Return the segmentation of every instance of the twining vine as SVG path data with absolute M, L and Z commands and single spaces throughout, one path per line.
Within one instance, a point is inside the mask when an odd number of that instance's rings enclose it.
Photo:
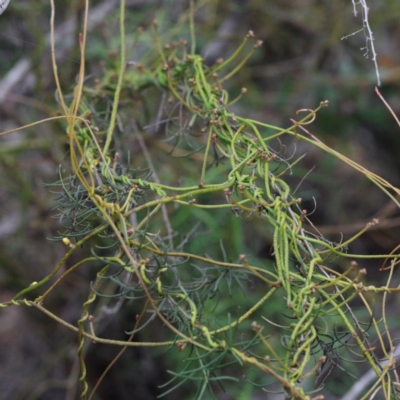
M 327 147 L 306 129 L 329 102 L 324 100 L 314 109 L 299 110 L 302 119 L 292 119 L 292 125 L 286 129 L 232 113 L 231 108 L 247 93 L 245 88 L 232 100 L 224 83 L 234 76 L 262 44 L 250 30 L 238 48 L 227 60 L 208 66 L 196 51 L 192 4 L 191 13 L 191 50 L 185 39 L 169 44 L 161 43 L 156 21 L 150 30 L 157 50 L 142 63 L 126 61 L 125 7 L 121 0 L 120 22 L 121 30 L 121 58 L 115 62 L 119 69 L 105 67 L 104 76 L 92 85 L 86 85 L 84 64 L 88 7 L 86 2 L 85 29 L 80 37 L 81 65 L 72 103 L 66 104 L 58 81 L 56 65 L 53 58 L 55 75 L 69 142 L 70 165 L 60 172 L 59 180 L 49 188 L 58 195 L 55 217 L 60 221 L 60 235 L 53 239 L 65 242 L 66 253 L 50 274 L 19 293 L 2 307 L 25 304 L 37 308 L 78 334 L 79 344 L 77 351 L 81 368 L 82 399 L 89 398 L 83 347 L 86 340 L 123 346 L 171 346 L 183 352 L 188 345 L 191 349 L 190 360 L 182 371 L 174 372 L 165 395 L 187 380 L 199 382 L 196 398 L 214 390 L 214 383 L 234 379 L 219 372 L 231 364 L 253 367 L 274 380 L 290 398 L 311 399 L 301 383 L 309 377 L 317 377 L 316 386 L 320 389 L 333 367 L 340 366 L 341 351 L 348 349 L 370 365 L 377 375 L 377 384 L 389 399 L 398 377 L 389 368 L 381 368 L 366 331 L 373 328 L 388 361 L 393 358 L 383 345 L 382 334 L 392 340 L 386 326 L 382 332 L 364 295 L 368 291 L 391 293 L 390 280 L 398 257 L 397 250 L 388 255 L 367 256 L 348 253 L 347 246 L 378 221 L 374 220 L 353 237 L 339 244 L 304 229 L 307 213 L 301 206 L 302 200 L 293 196 L 286 177 L 301 158 L 291 162 L 275 149 L 281 137 L 291 135 L 294 140 L 304 140 L 338 157 L 360 171 L 391 197 L 399 190 Z M 232 212 L 240 218 L 256 218 L 264 223 L 266 233 L 271 233 L 273 262 L 258 266 L 251 264 L 249 255 L 237 254 L 237 260 L 219 259 L 188 251 L 174 243 L 170 219 L 174 208 L 200 209 L 210 212 Z M 168 135 L 173 142 L 170 153 L 181 147 L 187 157 L 195 154 L 199 162 L 196 176 L 189 177 L 194 184 L 179 185 L 156 178 L 157 170 L 136 164 L 127 154 L 119 154 L 113 146 L 118 134 L 118 119 L 132 128 L 133 134 L 144 135 L 144 126 L 169 121 Z M 144 308 L 128 341 L 114 341 L 96 336 L 90 311 L 92 304 L 101 296 L 103 281 L 112 281 L 118 288 L 115 296 L 138 302 Z M 87 299 L 82 305 L 82 315 L 76 325 L 69 324 L 44 307 L 44 299 L 89 261 L 99 266 L 96 279 L 88 289 Z M 229 292 L 235 284 L 246 290 L 247 284 L 256 282 L 262 286 L 258 300 L 239 315 L 229 315 L 227 324 L 211 317 L 205 304 L 216 299 L 221 285 L 226 284 Z M 334 270 L 334 257 L 359 258 L 381 258 L 391 265 L 387 286 L 376 287 L 363 284 L 365 273 L 354 260 L 345 273 Z M 254 315 L 263 315 L 271 300 L 279 299 L 287 316 L 288 325 L 279 325 L 281 336 L 279 350 L 268 330 L 276 324 L 266 318 L 256 321 Z M 134 342 L 134 333 L 156 318 L 162 321 L 165 329 L 172 332 L 175 338 L 164 342 Z M 80 261 L 60 275 L 60 268 L 81 245 L 97 240 L 103 251 L 92 250 L 92 256 Z M 350 308 L 354 298 L 361 299 L 370 315 L 370 325 L 367 330 Z M 154 109 L 146 114 L 144 104 L 148 95 L 164 100 L 161 112 Z M 338 321 L 339 328 L 324 328 L 331 317 Z M 243 340 L 234 333 L 238 327 L 247 332 L 247 339 Z M 39 297 L 30 300 L 30 291 L 44 289 Z M 221 162 L 223 166 L 216 177 L 210 173 Z M 151 310 L 152 319 L 145 321 L 146 310 Z M 138 31 L 134 46 L 145 32 Z M 219 315 L 218 301 L 212 315 Z

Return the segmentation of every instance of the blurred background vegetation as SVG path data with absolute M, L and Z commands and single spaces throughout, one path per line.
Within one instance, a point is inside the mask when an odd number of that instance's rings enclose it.
M 399 169 L 400 130 L 374 91 L 376 77 L 371 53 L 365 58 L 366 40 L 362 32 L 343 38 L 363 28 L 361 14 L 355 17 L 351 0 L 223 1 L 196 1 L 196 30 L 197 50 L 210 65 L 220 57 L 226 58 L 236 49 L 248 31 L 252 30 L 263 43 L 244 68 L 225 84 L 234 99 L 244 86 L 248 92 L 232 108 L 236 114 L 285 127 L 298 109 L 314 108 L 323 100 L 329 100 L 329 107 L 320 112 L 309 130 L 328 145 L 388 180 L 395 186 L 400 187 Z M 44 185 L 58 180 L 59 164 L 68 164 L 65 126 L 54 121 L 0 137 L 0 301 L 7 301 L 17 292 L 47 274 L 65 253 L 63 243 L 48 241 L 59 234 L 60 224 L 54 217 L 55 196 Z M 353 253 L 374 254 L 390 253 L 397 245 L 400 234 L 400 214 L 386 197 L 362 176 L 323 152 L 305 143 L 288 138 L 280 151 L 287 156 L 307 154 L 295 168 L 290 179 L 294 190 L 312 216 L 311 220 L 326 237 L 336 242 L 356 232 L 375 216 L 381 222 L 350 247 Z M 0 311 L 0 399 L 77 399 L 79 369 L 76 360 L 76 336 L 38 311 L 17 306 Z M 49 48 L 49 30 L 50 6 L 47 0 L 28 1 L 13 0 L 0 19 L 0 132 L 58 114 L 58 109 Z M 270 262 L 271 243 L 258 233 L 266 229 L 262 222 L 233 214 L 176 210 L 172 227 L 182 242 L 187 236 L 192 250 L 198 254 L 222 254 L 228 259 L 237 259 L 239 254 L 247 254 L 254 263 Z M 182 359 L 174 352 L 138 348 L 128 350 L 113 368 L 98 391 L 97 399 L 153 399 L 167 389 L 158 387 L 171 378 L 165 371 L 178 369 Z M 399 87 L 400 83 L 400 3 L 394 0 L 369 0 L 369 19 L 374 35 L 382 84 L 380 89 L 396 114 L 400 115 Z M 86 61 L 88 80 L 95 82 L 113 62 L 119 50 L 118 1 L 92 1 Z M 166 42 L 180 37 L 189 40 L 188 0 L 127 0 L 127 36 L 131 42 L 139 27 L 147 30 L 156 18 Z M 60 77 L 64 91 L 72 91 L 79 65 L 78 41 L 84 1 L 56 0 L 56 50 Z M 47 300 L 46 306 L 65 320 L 75 323 L 80 316 L 82 302 L 87 296 L 95 271 L 89 268 L 80 270 Z M 184 180 L 188 169 L 199 169 L 195 158 L 166 157 L 172 143 L 153 140 L 159 135 L 150 130 L 146 141 L 155 169 L 175 183 Z M 104 316 L 101 329 L 103 336 L 124 340 L 131 329 L 137 311 L 132 304 L 121 312 Z M 93 344 L 87 349 L 88 379 L 93 386 L 119 349 Z M 256 379 L 250 370 L 245 377 L 237 376 L 243 383 L 239 392 L 228 384 L 216 391 L 219 399 L 274 398 L 246 381 Z M 220 302 L 227 310 L 244 309 L 257 298 L 257 286 L 250 285 L 252 295 L 239 289 L 221 296 Z M 326 398 L 339 399 L 352 385 L 353 379 L 337 368 L 327 384 Z M 115 146 L 129 153 L 136 166 L 147 167 L 148 163 L 134 134 L 126 133 Z M 378 271 L 381 263 L 368 260 L 362 266 L 367 268 L 367 281 L 379 284 L 385 280 Z M 129 57 L 136 62 L 154 48 L 148 35 Z M 193 384 L 184 384 L 165 399 L 190 399 L 193 394 Z M 163 340 L 161 331 L 153 327 L 140 332 L 140 340 Z M 161 100 L 149 96 L 148 106 L 156 116 Z M 264 313 L 279 320 L 285 310 L 271 309 Z M 348 261 L 338 260 L 337 268 L 347 269 Z M 398 298 L 395 294 L 391 299 L 395 317 Z M 90 254 L 90 248 L 82 248 L 79 257 Z M 393 317 L 394 333 L 399 327 Z M 398 273 L 393 284 L 400 282 Z

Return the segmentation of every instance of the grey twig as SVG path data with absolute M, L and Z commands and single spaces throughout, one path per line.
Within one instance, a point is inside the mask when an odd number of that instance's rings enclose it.
M 0 82 L 0 105 L 4 103 L 9 93 L 18 85 L 19 87 L 23 86 L 25 90 L 29 90 L 34 85 L 34 81 L 28 79 L 32 64 L 31 60 L 27 57 L 24 57 L 16 63 Z M 55 43 L 63 42 L 63 49 L 60 51 L 64 52 L 73 45 L 73 41 L 67 39 L 72 39 L 71 36 L 76 30 L 76 20 L 69 20 L 59 26 L 55 32 Z M 102 3 L 91 10 L 89 17 L 89 29 L 105 19 L 104 18 L 120 3 L 116 0 L 110 0 Z M 0 0 L 0 14 L 2 13 L 10 0 Z M 50 48 L 50 33 L 45 38 L 46 48 Z
M 374 62 L 377 79 L 377 85 L 380 86 L 381 84 L 379 70 L 377 60 L 377 56 L 374 45 L 374 36 L 369 24 L 368 13 L 369 15 L 369 8 L 367 5 L 366 0 L 352 0 L 354 16 L 357 16 L 357 5 L 360 4 L 361 6 L 361 10 L 363 21 L 362 20 L 363 26 L 359 31 L 357 31 L 343 37 L 342 40 L 343 40 L 360 32 L 364 32 L 365 37 L 366 41 L 366 46 L 361 50 L 365 50 L 365 55 L 368 59 L 369 50 L 371 50 L 373 63 Z
M 0 15 L 4 12 L 8 5 L 10 1 L 11 0 L 0 0 Z

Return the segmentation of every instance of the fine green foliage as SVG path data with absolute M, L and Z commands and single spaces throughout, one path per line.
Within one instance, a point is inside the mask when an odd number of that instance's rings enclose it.
M 81 371 L 81 399 L 93 399 L 97 385 L 89 393 L 84 347 L 90 340 L 126 348 L 135 346 L 167 348 L 183 360 L 166 383 L 158 382 L 164 397 L 190 380 L 197 386 L 192 399 L 213 398 L 220 385 L 239 392 L 238 376 L 245 375 L 249 387 L 261 386 L 265 391 L 281 389 L 289 398 L 310 399 L 320 393 L 333 367 L 341 367 L 341 359 L 367 363 L 376 373 L 376 383 L 365 396 L 380 388 L 387 399 L 394 396 L 396 378 L 391 369 L 393 341 L 387 326 L 385 311 L 386 295 L 394 291 L 389 284 L 398 258 L 397 248 L 390 254 L 372 256 L 348 253 L 348 246 L 378 221 L 373 221 L 351 238 L 335 244 L 314 230 L 305 230 L 304 223 L 312 224 L 290 184 L 289 176 L 301 159 L 289 160 L 284 157 L 282 139 L 286 136 L 315 145 L 357 170 L 394 200 L 399 191 L 388 183 L 327 146 L 306 128 L 329 103 L 323 100 L 316 108 L 298 110 L 301 118 L 284 128 L 235 114 L 231 109 L 246 93 L 245 88 L 233 100 L 223 85 L 235 75 L 262 44 L 250 31 L 229 59 L 208 66 L 196 52 L 193 3 L 189 15 L 190 41 L 180 40 L 164 43 L 156 20 L 148 31 L 138 30 L 131 44 L 132 48 L 151 38 L 155 46 L 138 61 L 131 62 L 126 59 L 125 6 L 121 0 L 120 19 L 121 52 L 117 58 L 111 56 L 104 66 L 103 77 L 95 81 L 85 81 L 85 51 L 88 11 L 87 1 L 83 33 L 80 37 L 81 64 L 72 102 L 68 103 L 58 80 L 55 58 L 53 65 L 62 115 L 57 117 L 65 122 L 69 145 L 69 161 L 62 165 L 58 181 L 48 187 L 57 197 L 55 216 L 60 222 L 60 234 L 52 240 L 65 242 L 66 253 L 50 274 L 21 291 L 10 301 L 0 306 L 24 305 L 35 307 L 77 333 L 79 341 L 77 348 Z M 69 324 L 43 306 L 45 299 L 87 264 L 96 265 L 96 280 L 87 286 L 87 298 L 82 304 L 82 314 L 76 326 Z M 141 309 L 126 342 L 96 336 L 96 315 L 91 315 L 94 303 L 121 299 Z M 272 261 L 258 259 L 255 254 L 243 254 L 243 224 L 257 224 L 257 240 L 272 240 Z M 380 287 L 363 284 L 365 271 L 358 268 L 355 259 L 378 257 L 389 272 L 387 285 Z M 135 334 L 158 319 L 166 340 L 155 342 L 135 341 Z M 84 244 L 92 247 L 92 256 L 79 261 L 59 275 L 62 265 Z M 383 293 L 382 320 L 376 320 L 366 292 Z M 171 172 L 170 160 L 179 160 L 182 171 L 179 179 Z M 345 273 L 334 269 L 339 257 L 350 259 Z M 362 318 L 352 311 L 354 301 L 364 304 Z M 383 352 L 386 364 L 380 365 L 375 346 Z M 206 228 L 213 230 L 207 242 L 207 233 L 198 233 Z M 380 340 L 374 345 L 369 342 L 372 334 Z M 39 290 L 43 292 L 34 300 L 29 296 Z M 201 246 L 196 241 L 197 235 L 202 235 Z M 390 345 L 385 347 L 383 335 Z

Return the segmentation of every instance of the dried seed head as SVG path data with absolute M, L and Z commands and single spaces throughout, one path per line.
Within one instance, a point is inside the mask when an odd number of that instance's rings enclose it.
M 251 326 L 253 330 L 258 331 L 262 328 L 261 327 L 259 324 L 258 325 L 256 321 L 253 321 L 251 325 Z
M 360 269 L 359 272 L 360 275 L 366 275 L 367 274 L 367 270 L 364 268 L 362 269 Z
M 187 344 L 188 343 L 177 343 L 176 346 L 177 344 L 178 351 L 182 351 L 186 348 Z

